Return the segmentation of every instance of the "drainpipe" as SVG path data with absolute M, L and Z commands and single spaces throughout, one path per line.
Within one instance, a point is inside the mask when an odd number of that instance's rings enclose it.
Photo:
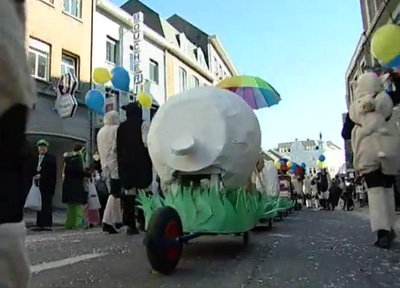
M 89 110 L 89 114 L 90 128 L 89 126 L 90 132 L 89 147 L 88 151 L 89 159 L 87 159 L 90 164 L 93 160 L 92 155 L 94 154 L 95 148 L 95 116 L 93 112 L 94 111 Z M 92 0 L 91 19 L 91 27 L 90 58 L 90 89 L 93 89 L 94 84 L 93 83 L 92 77 L 93 65 L 93 42 L 94 34 L 93 36 L 94 26 L 94 12 L 96 9 L 96 0 Z
M 168 97 L 168 91 L 167 89 L 168 85 L 167 80 L 168 82 L 167 73 L 167 64 L 168 66 L 167 59 L 167 54 L 168 52 L 166 48 L 164 51 L 164 69 L 163 73 L 164 81 L 164 101 L 167 101 Z

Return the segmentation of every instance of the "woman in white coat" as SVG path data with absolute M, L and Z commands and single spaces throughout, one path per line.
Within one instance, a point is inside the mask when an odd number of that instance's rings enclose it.
M 98 153 L 99 153 L 102 170 L 107 181 L 110 194 L 104 213 L 103 220 L 103 231 L 111 234 L 118 233 L 118 225 L 121 225 L 122 219 L 120 198 L 122 193 L 122 187 L 119 179 L 116 142 L 117 132 L 120 122 L 118 113 L 115 111 L 111 111 L 106 113 L 103 120 L 104 125 L 98 133 L 97 138 Z

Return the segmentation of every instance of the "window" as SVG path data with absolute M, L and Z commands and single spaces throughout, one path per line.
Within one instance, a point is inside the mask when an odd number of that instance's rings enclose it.
M 76 76 L 77 76 L 77 72 L 76 74 L 77 68 L 77 59 L 71 56 L 64 54 L 62 55 L 61 68 L 61 75 L 64 75 L 70 72 L 71 73 Z
M 117 63 L 118 54 L 117 47 L 117 41 L 109 37 L 107 37 L 106 44 L 106 61 L 115 64 Z
M 81 18 L 81 0 L 63 0 L 63 11 L 77 18 Z
M 35 39 L 30 38 L 30 44 L 28 57 L 29 65 L 30 72 L 33 77 L 44 80 L 49 80 L 49 64 L 50 46 L 47 44 Z
M 150 73 L 150 80 L 157 84 L 159 83 L 159 66 L 157 62 L 151 59 L 150 60 L 150 65 L 149 69 Z
M 198 78 L 196 76 L 192 76 L 192 87 L 198 87 L 200 86 L 200 82 Z
M 180 92 L 187 90 L 187 74 L 186 70 L 180 67 L 179 70 L 179 82 Z

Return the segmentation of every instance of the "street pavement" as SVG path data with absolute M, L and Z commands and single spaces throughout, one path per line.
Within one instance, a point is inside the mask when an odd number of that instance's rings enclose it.
M 142 244 L 143 236 L 109 235 L 104 234 L 98 229 L 81 232 L 56 232 L 44 234 L 30 234 L 26 239 L 33 272 L 31 287 L 115 288 L 120 287 L 126 288 L 159 287 L 165 288 L 188 287 L 245 288 L 268 287 L 303 288 L 349 288 L 360 287 L 367 288 L 400 287 L 400 242 L 396 243 L 392 250 L 382 250 L 374 247 L 375 236 L 371 234 L 367 217 L 357 213 L 341 211 L 307 211 L 295 212 L 282 222 L 274 223 L 272 230 L 260 229 L 251 233 L 249 246 L 244 248 L 241 237 L 229 236 L 203 237 L 194 240 L 184 248 L 184 254 L 176 272 L 170 276 L 162 276 L 152 271 L 147 261 L 145 249 Z

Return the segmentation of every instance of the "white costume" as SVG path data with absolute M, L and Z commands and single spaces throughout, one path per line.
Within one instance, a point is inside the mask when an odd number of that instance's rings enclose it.
M 15 105 L 21 104 L 27 107 L 31 108 L 35 100 L 32 77 L 30 76 L 25 43 L 25 8 L 22 1 L 8 0 L 1 0 L 0 9 L 0 67 L 4 72 L 0 80 L 0 117 Z M 0 224 L 0 287 L 15 288 L 25 288 L 29 286 L 30 273 L 25 252 L 24 240 L 25 242 L 26 228 L 24 222 L 19 223 L 6 223 Z
M 307 208 L 311 208 L 312 206 L 312 190 L 311 179 L 309 175 L 308 174 L 305 178 L 304 183 L 304 192 L 306 196 L 306 206 Z
M 277 196 L 279 193 L 279 185 L 278 172 L 274 164 L 274 163 L 268 161 L 264 161 L 264 165 L 263 169 L 259 172 L 256 167 L 252 173 L 252 182 L 256 187 L 257 190 L 269 196 Z
M 354 153 L 354 164 L 355 168 L 365 174 L 381 169 L 382 173 L 386 175 L 398 175 L 400 171 L 400 138 L 396 133 L 395 122 L 387 119 L 392 115 L 393 103 L 390 97 L 384 90 L 382 81 L 375 73 L 366 73 L 361 75 L 357 82 L 356 99 L 350 106 L 350 118 L 357 124 L 352 131 L 352 145 Z M 369 187 L 368 192 L 369 206 L 372 231 L 385 230 L 390 231 L 394 225 L 395 219 L 395 208 L 393 187 L 389 188 L 379 187 Z

